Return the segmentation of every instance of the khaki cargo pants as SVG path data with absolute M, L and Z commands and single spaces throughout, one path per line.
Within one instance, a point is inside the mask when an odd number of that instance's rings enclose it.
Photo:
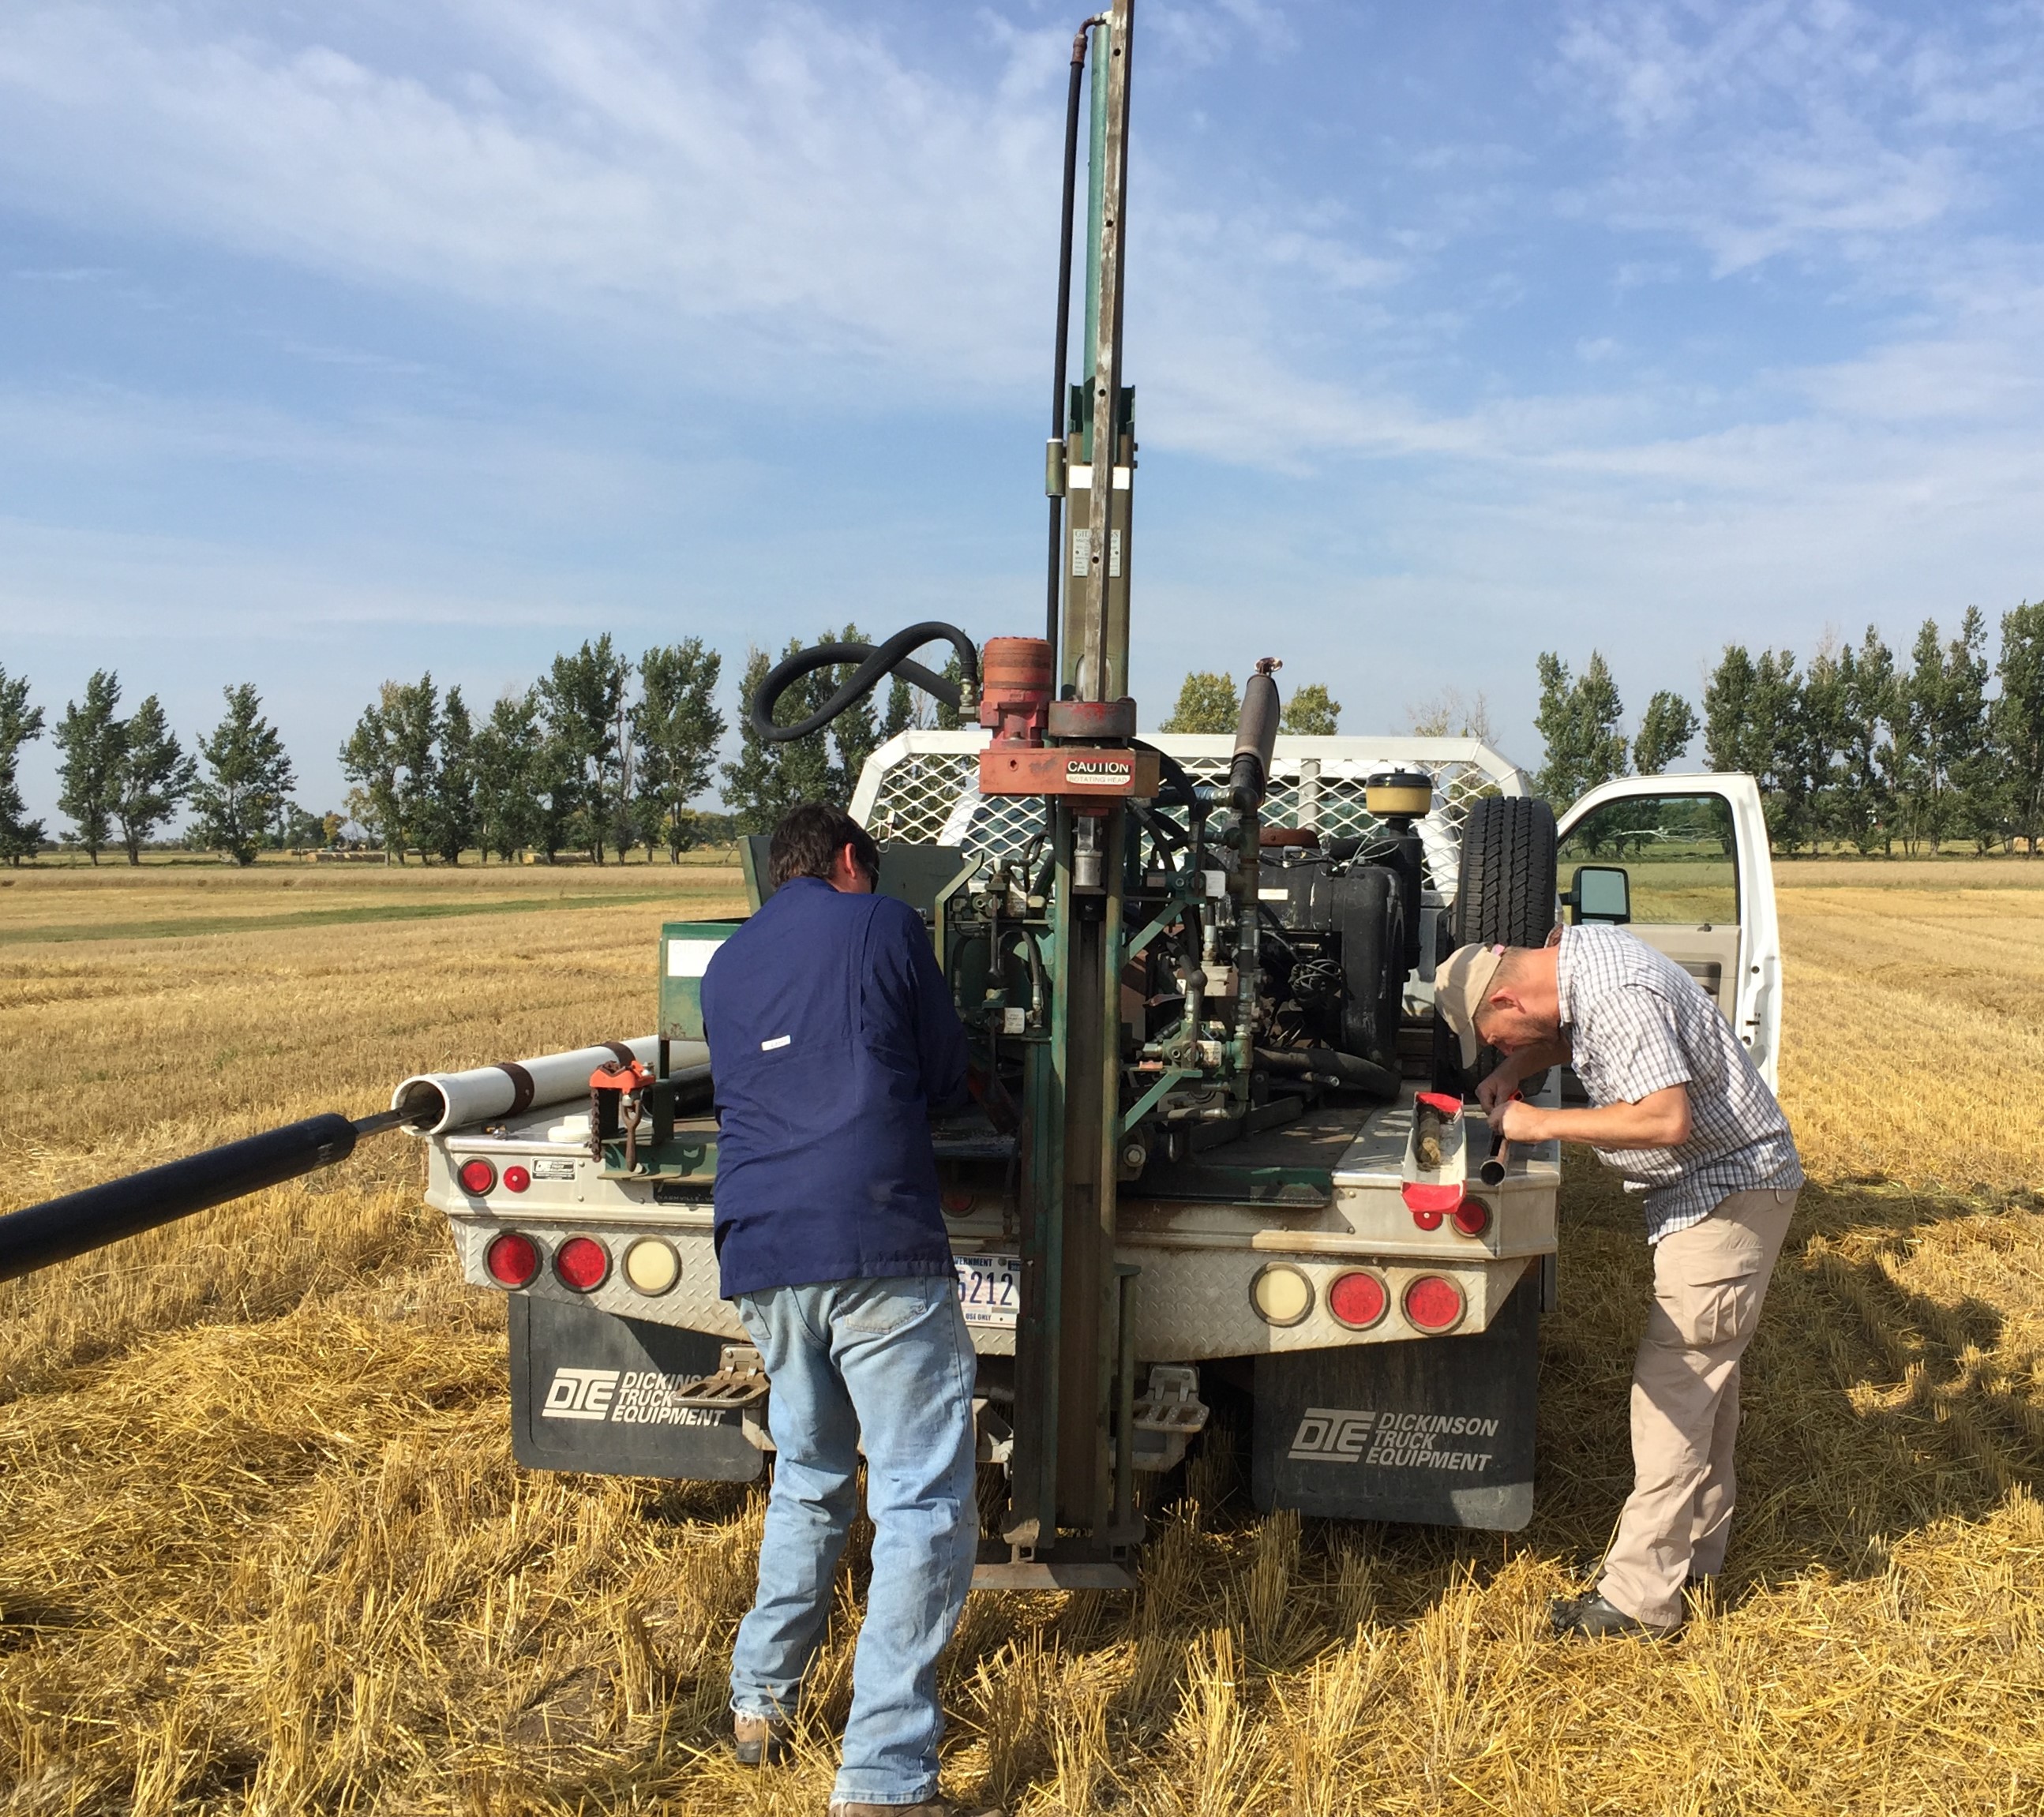
M 1636 1357 L 1630 1407 L 1635 1481 L 1597 1588 L 1608 1602 L 1636 1620 L 1665 1627 L 1681 1620 L 1685 1579 L 1717 1573 L 1723 1565 L 1735 1499 L 1734 1446 L 1739 1417 L 1740 1358 L 1751 1338 L 1798 1194 L 1794 1189 L 1749 1191 L 1728 1196 L 1701 1223 L 1667 1235 L 1654 1247 L 1654 1300 Z

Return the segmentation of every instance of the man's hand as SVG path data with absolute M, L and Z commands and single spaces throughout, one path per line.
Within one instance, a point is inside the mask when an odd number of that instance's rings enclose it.
M 1508 1058 L 1477 1085 L 1477 1100 L 1494 1127 L 1497 1127 L 1500 1108 L 1518 1092 L 1520 1080 L 1513 1061 Z
M 1543 1127 L 1545 1114 L 1542 1108 L 1516 1098 L 1504 1100 L 1490 1109 L 1489 1120 L 1493 1130 L 1509 1141 L 1529 1143 L 1545 1139 L 1548 1133 Z
M 1566 1043 L 1558 1041 L 1530 1047 L 1506 1055 L 1497 1068 L 1480 1082 L 1477 1089 L 1479 1103 L 1495 1124 L 1497 1108 L 1516 1094 L 1524 1081 L 1558 1064 L 1568 1065 L 1573 1055 Z

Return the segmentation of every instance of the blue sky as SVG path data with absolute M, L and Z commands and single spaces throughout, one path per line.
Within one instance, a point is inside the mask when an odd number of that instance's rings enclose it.
M 10 6 L 0 16 L 0 655 L 55 718 L 96 664 L 163 698 L 183 733 L 213 723 L 223 683 L 254 679 L 289 738 L 309 807 L 340 801 L 336 747 L 382 679 L 431 671 L 485 702 L 603 628 L 631 648 L 697 633 L 728 654 L 855 619 L 872 632 L 943 615 L 986 637 L 1039 622 L 1043 428 L 1063 70 L 1075 13 L 1035 4 L 363 3 Z M 1918 622 L 2044 594 L 2044 5 L 1389 3 L 1141 0 L 1135 48 L 1128 363 L 1139 398 L 1135 681 L 1154 724 L 1185 669 L 1284 657 L 1286 681 L 1327 680 L 1354 730 L 1393 728 L 1444 687 L 1487 695 L 1503 748 L 1531 763 L 1535 655 L 1604 651 L 1633 709 L 1661 686 L 1690 694 L 1725 640 L 1811 646 L 1873 621 L 1905 645 Z M 24 768 L 36 812 L 55 797 L 47 739 Z

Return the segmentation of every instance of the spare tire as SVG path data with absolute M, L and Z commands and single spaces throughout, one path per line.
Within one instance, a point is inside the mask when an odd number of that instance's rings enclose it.
M 1557 878 L 1556 816 L 1548 802 L 1535 797 L 1488 797 L 1473 803 L 1464 824 L 1452 925 L 1455 946 L 1478 943 L 1536 947 L 1543 945 L 1555 921 Z
M 1475 943 L 1535 947 L 1543 945 L 1555 922 L 1557 901 L 1557 837 L 1554 812 L 1546 801 L 1535 797 L 1487 797 L 1473 804 L 1464 824 L 1450 928 L 1454 947 Z M 1458 1045 L 1437 1017 L 1437 1071 L 1443 1060 L 1458 1074 Z M 1486 1047 L 1462 1083 L 1466 1093 L 1499 1063 L 1501 1055 Z

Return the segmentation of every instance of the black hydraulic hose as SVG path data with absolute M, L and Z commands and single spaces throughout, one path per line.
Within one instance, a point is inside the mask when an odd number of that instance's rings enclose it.
M 901 631 L 879 646 L 854 642 L 825 642 L 785 659 L 766 675 L 748 706 L 747 722 L 754 734 L 770 743 L 789 742 L 815 732 L 865 696 L 889 673 L 897 674 L 957 712 L 976 706 L 979 677 L 978 651 L 970 636 L 958 627 L 940 621 L 925 621 Z M 859 666 L 820 709 L 803 720 L 786 726 L 774 724 L 771 713 L 782 693 L 795 681 L 817 669 L 855 663 Z M 908 659 L 909 653 L 940 638 L 950 641 L 957 652 L 964 681 L 974 697 L 969 704 L 961 686 Z
M 1061 444 L 1065 436 L 1067 409 L 1068 349 L 1074 223 L 1074 196 L 1082 93 L 1089 33 L 1101 18 L 1097 15 L 1085 21 L 1075 33 L 1071 52 L 1065 133 L 1051 441 Z M 1052 646 L 1052 674 L 1057 674 L 1056 654 L 1060 637 L 1060 609 L 1063 558 L 1063 494 L 1049 499 L 1046 640 Z
M 1175 793 L 1159 795 L 1158 801 L 1191 809 L 1197 805 L 1195 786 L 1189 774 L 1176 759 L 1148 742 L 1138 739 L 1132 741 L 1132 749 L 1155 753 L 1158 757 L 1162 782 Z
M 1183 853 L 1186 845 L 1186 835 L 1143 802 L 1132 801 L 1129 806 L 1140 824 L 1150 832 L 1153 839 L 1160 848 L 1175 853 Z
M 1270 1049 L 1259 1047 L 1254 1050 L 1256 1063 L 1271 1074 L 1300 1074 L 1338 1080 L 1343 1085 L 1385 1099 L 1396 1099 L 1402 1087 L 1400 1075 L 1362 1057 L 1324 1047 L 1296 1049 Z
M 389 1112 L 355 1121 L 333 1112 L 315 1116 L 0 1216 L 0 1280 L 11 1279 L 343 1160 L 352 1152 L 359 1137 L 398 1126 L 405 1113 Z

